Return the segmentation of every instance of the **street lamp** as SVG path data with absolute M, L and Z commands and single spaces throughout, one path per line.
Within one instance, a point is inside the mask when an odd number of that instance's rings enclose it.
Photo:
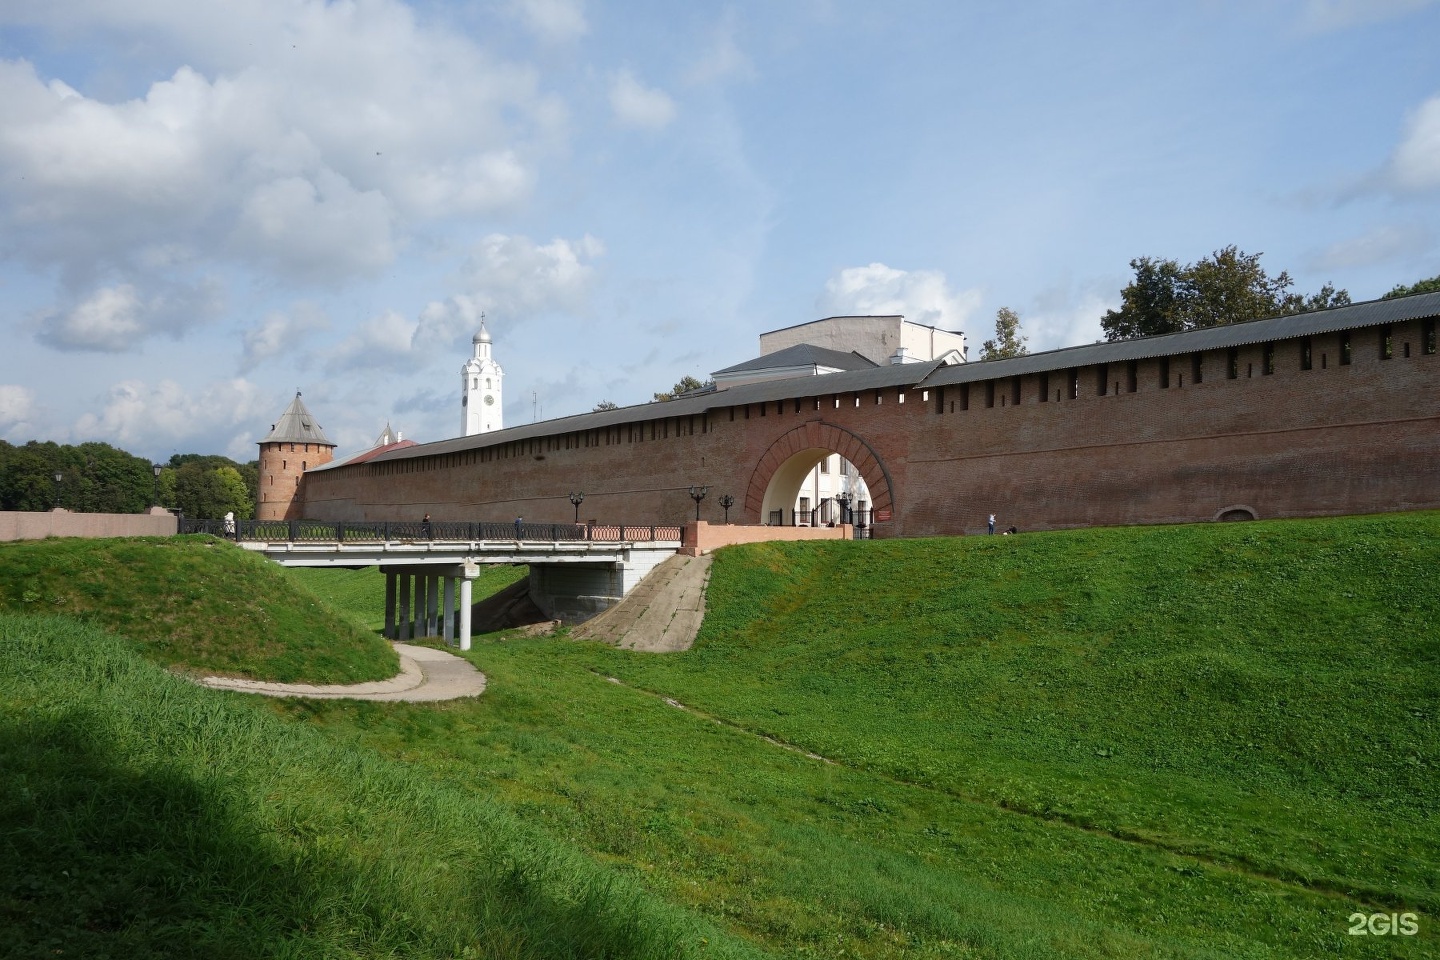
M 579 509 L 585 498 L 584 492 L 571 492 L 569 495 L 569 501 L 573 505 L 575 512 L 575 524 L 579 525 Z
M 697 486 L 693 485 L 689 487 L 689 497 L 696 502 L 696 521 L 700 520 L 700 503 L 708 495 L 708 486 Z
M 850 522 L 851 519 L 849 511 L 849 507 L 852 497 L 848 492 L 842 492 L 835 497 L 836 501 L 841 505 L 841 523 Z
M 53 476 L 55 485 L 54 498 L 54 509 L 60 509 L 61 491 L 61 485 L 63 478 L 63 473 L 56 471 Z
M 728 510 L 735 504 L 735 499 L 732 495 L 726 494 L 719 498 L 718 502 L 725 511 L 725 523 L 728 524 Z
M 153 494 L 153 506 L 160 506 L 158 482 L 163 468 L 159 463 L 152 464 L 152 472 L 154 479 Z

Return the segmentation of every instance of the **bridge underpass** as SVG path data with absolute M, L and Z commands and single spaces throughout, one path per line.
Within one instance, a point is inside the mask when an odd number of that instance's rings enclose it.
M 530 599 L 549 617 L 569 623 L 584 621 L 622 600 L 649 572 L 681 548 L 680 526 L 576 525 L 566 524 L 360 523 L 184 521 L 179 532 L 221 535 L 282 565 L 296 567 L 358 569 L 376 565 L 385 575 L 385 637 L 394 640 L 437 638 L 468 651 L 471 641 L 472 584 L 482 565 L 528 565 Z M 471 532 L 510 538 L 474 539 L 454 535 Z

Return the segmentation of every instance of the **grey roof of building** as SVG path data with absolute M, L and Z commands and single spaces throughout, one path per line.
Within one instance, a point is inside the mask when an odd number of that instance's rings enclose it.
M 709 410 L 760 403 L 912 385 L 923 379 L 939 365 L 939 360 L 918 363 L 878 366 L 856 371 L 768 380 L 661 402 L 654 402 L 544 421 L 487 433 L 429 443 L 384 454 L 373 461 L 377 463 L 419 457 L 442 455 L 559 434 L 703 413 Z
M 939 369 L 921 384 L 926 387 L 950 385 L 1109 363 L 1188 354 L 1374 326 L 1440 315 L 1440 293 L 1387 300 L 1378 300 L 1306 313 L 1122 341 L 1087 344 L 997 361 L 980 361 Z
M 727 374 L 787 367 L 816 366 L 828 367 L 843 371 L 865 369 L 877 366 L 875 362 L 855 352 L 844 352 L 806 343 L 802 343 L 731 366 L 713 372 L 717 376 Z
M 1364 327 L 1440 315 L 1439 293 L 1357 304 L 1310 313 L 1126 341 L 1077 346 L 1005 360 L 945 366 L 939 361 L 878 366 L 856 371 L 768 380 L 661 402 L 654 402 L 544 421 L 488 433 L 423 444 L 382 454 L 373 463 L 453 453 L 573 432 L 703 413 L 709 410 L 751 404 L 900 387 L 927 388 L 1126 360 L 1176 355 Z
M 269 434 L 259 443 L 283 442 L 315 443 L 328 446 L 336 446 L 325 437 L 321 428 L 303 403 L 300 392 L 297 391 L 295 397 L 273 426 Z

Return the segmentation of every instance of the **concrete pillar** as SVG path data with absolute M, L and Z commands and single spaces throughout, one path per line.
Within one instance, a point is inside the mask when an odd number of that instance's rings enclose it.
M 385 572 L 385 622 L 383 634 L 387 639 L 393 640 L 397 638 L 396 625 L 396 574 L 392 572 Z
M 429 636 L 429 624 L 427 615 L 428 593 L 430 578 L 427 574 L 416 574 L 415 628 L 415 636 L 422 638 Z
M 438 615 L 440 584 L 440 578 L 437 574 L 428 576 L 426 619 L 426 636 L 435 637 L 440 635 Z
M 451 644 L 455 636 L 455 624 L 454 620 L 455 606 L 455 578 L 446 575 L 444 579 L 444 590 L 442 608 L 443 625 L 442 630 L 442 638 L 447 646 Z
M 397 638 L 402 641 L 407 641 L 411 639 L 411 621 L 410 617 L 411 603 L 411 574 L 402 572 L 399 576 L 399 584 Z
M 472 594 L 472 578 L 468 576 L 460 578 L 460 604 L 459 649 L 467 652 L 471 647 L 471 616 Z

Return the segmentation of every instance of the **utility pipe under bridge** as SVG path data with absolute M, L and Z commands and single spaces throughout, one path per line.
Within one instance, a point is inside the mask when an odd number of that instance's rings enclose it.
M 377 565 L 385 575 L 385 637 L 396 640 L 433 637 L 470 649 L 472 584 L 482 564 L 528 564 L 530 597 L 548 617 L 570 623 L 581 622 L 615 604 L 633 589 L 652 569 L 681 549 L 681 526 L 577 524 L 508 524 L 437 521 L 433 523 L 280 521 L 180 521 L 180 533 L 209 533 L 230 539 L 285 566 L 358 569 Z

